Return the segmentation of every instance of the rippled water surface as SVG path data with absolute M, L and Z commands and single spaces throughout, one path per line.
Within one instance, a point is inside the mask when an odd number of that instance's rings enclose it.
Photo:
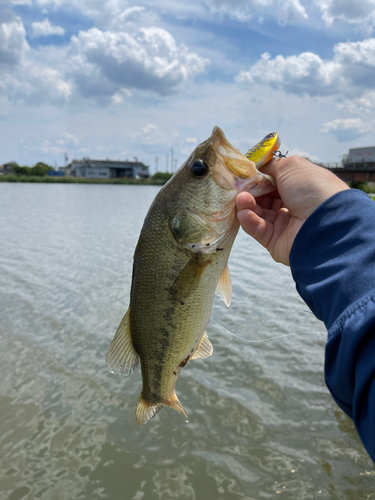
M 229 263 L 233 285 L 233 301 L 230 310 L 216 297 L 211 316 L 226 328 L 250 341 L 296 332 L 303 333 L 263 343 L 244 343 L 228 335 L 212 321 L 207 329 L 215 351 L 209 359 L 189 362 L 178 379 L 177 393 L 189 416 L 188 425 L 180 414 L 166 407 L 148 425 L 138 429 L 133 415 L 141 386 L 139 370 L 127 379 L 107 372 L 105 357 L 110 341 L 128 305 L 133 252 L 146 211 L 160 188 L 147 186 L 18 184 L 2 183 L 0 187 L 0 312 L 0 499 L 68 499 L 155 500 L 159 499 L 252 500 L 275 498 L 286 499 L 375 499 L 375 470 L 357 436 L 352 423 L 336 406 L 325 387 L 323 374 L 325 327 L 313 317 L 297 294 L 288 268 L 273 263 L 267 252 L 243 233 L 238 235 Z

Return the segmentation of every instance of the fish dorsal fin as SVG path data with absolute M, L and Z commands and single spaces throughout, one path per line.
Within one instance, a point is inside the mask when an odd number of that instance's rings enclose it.
M 191 359 L 207 358 L 208 357 L 212 355 L 213 351 L 213 347 L 210 341 L 206 332 L 205 331 L 200 342 L 198 346 Z
M 123 318 L 111 343 L 106 359 L 109 371 L 112 373 L 119 373 L 127 377 L 139 364 L 139 356 L 133 345 L 130 328 L 130 308 L 129 308 Z
M 230 274 L 229 269 L 227 264 L 223 270 L 220 276 L 215 293 L 221 298 L 228 307 L 230 306 L 232 298 L 232 286 Z

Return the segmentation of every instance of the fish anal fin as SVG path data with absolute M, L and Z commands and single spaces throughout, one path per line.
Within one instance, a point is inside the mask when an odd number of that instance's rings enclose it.
M 148 422 L 161 410 L 164 405 L 163 403 L 152 404 L 146 401 L 141 393 L 137 403 L 136 410 L 136 421 L 138 426 L 142 426 Z
M 230 274 L 229 269 L 227 264 L 223 270 L 220 276 L 215 293 L 221 298 L 228 307 L 230 306 L 232 298 L 232 286 Z
M 210 261 L 201 254 L 195 254 L 181 271 L 172 287 L 172 292 L 176 299 L 183 305 L 184 301 L 198 289 L 201 278 Z
M 134 347 L 131 336 L 130 323 L 130 306 L 121 322 L 113 339 L 107 354 L 106 360 L 110 373 L 119 373 L 127 377 L 139 364 L 139 356 Z
M 170 407 L 171 408 L 172 408 L 184 416 L 184 417 L 187 423 L 188 419 L 188 418 L 186 413 L 175 392 L 174 392 L 172 397 L 168 400 L 164 402 L 165 405 Z
M 206 358 L 212 355 L 213 351 L 213 347 L 206 332 L 205 331 L 200 342 L 198 346 L 191 359 L 194 360 L 192 359 Z

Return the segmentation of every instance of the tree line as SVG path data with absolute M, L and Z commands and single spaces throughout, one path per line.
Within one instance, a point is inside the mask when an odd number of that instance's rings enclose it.
M 25 166 L 20 166 L 15 162 L 11 162 L 10 164 L 13 173 L 17 175 L 30 176 L 47 176 L 49 171 L 54 171 L 54 168 L 42 162 L 37 162 L 33 167 Z

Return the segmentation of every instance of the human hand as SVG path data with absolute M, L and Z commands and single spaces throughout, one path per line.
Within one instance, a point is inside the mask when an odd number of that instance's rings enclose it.
M 248 192 L 241 192 L 237 198 L 238 218 L 243 229 L 267 249 L 275 261 L 289 266 L 289 255 L 295 238 L 302 225 L 307 218 L 320 204 L 331 196 L 342 190 L 349 189 L 347 185 L 331 172 L 310 162 L 302 157 L 294 156 L 289 158 L 273 159 L 267 163 L 261 171 L 274 177 L 276 181 L 277 191 L 260 197 L 256 199 Z

